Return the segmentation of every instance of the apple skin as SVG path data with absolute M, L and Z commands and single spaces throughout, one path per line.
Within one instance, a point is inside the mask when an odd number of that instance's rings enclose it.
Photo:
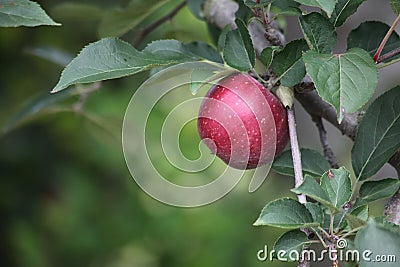
M 241 73 L 236 73 L 221 80 L 208 91 L 200 107 L 198 118 L 198 132 L 203 142 L 207 145 L 210 150 L 230 166 L 239 169 L 250 169 L 258 167 L 272 161 L 285 147 L 289 140 L 287 116 L 286 110 L 276 96 L 269 91 L 265 89 L 263 85 L 249 75 Z

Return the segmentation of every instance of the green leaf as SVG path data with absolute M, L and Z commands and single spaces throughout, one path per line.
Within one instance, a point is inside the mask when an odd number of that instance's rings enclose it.
M 360 219 L 364 221 L 367 221 L 369 216 L 369 207 L 368 205 L 364 205 L 356 208 L 351 211 L 350 214 L 355 216 Z
M 252 66 L 254 67 L 255 63 L 255 50 L 252 41 L 251 37 L 246 24 L 240 19 L 236 19 L 235 22 L 236 24 L 243 41 L 244 45 L 248 55 L 249 60 Z
M 336 27 L 343 25 L 347 18 L 354 14 L 358 8 L 365 0 L 338 0 L 337 5 L 336 3 L 335 8 L 331 15 L 330 22 Z
M 365 225 L 366 223 L 366 219 L 363 218 L 367 217 L 368 219 L 368 206 L 364 205 L 366 206 L 361 206 L 359 207 L 353 211 L 355 213 L 345 213 L 345 216 L 347 224 L 350 228 L 351 229 L 358 228 Z
M 352 189 L 350 175 L 349 171 L 342 167 L 338 169 L 332 169 L 325 173 L 321 178 L 320 183 L 322 188 L 326 193 L 330 201 L 335 208 L 340 208 L 350 200 L 352 193 Z
M 330 17 L 333 11 L 338 0 L 294 0 L 297 2 L 304 5 L 318 7 L 320 8 L 327 13 L 328 16 Z
M 306 65 L 307 72 L 313 80 L 318 93 L 322 99 L 334 106 L 337 112 L 339 124 L 343 118 L 343 115 L 347 113 L 353 113 L 362 107 L 370 98 L 373 94 L 378 81 L 378 71 L 372 59 L 366 51 L 358 48 L 352 48 L 344 54 L 334 55 L 324 54 L 320 54 L 314 51 L 308 51 L 303 55 L 303 59 Z
M 357 47 L 361 48 L 365 50 L 373 57 L 375 53 L 381 42 L 390 28 L 390 26 L 381 22 L 371 21 L 361 23 L 356 29 L 351 31 L 348 37 L 348 49 Z M 400 37 L 394 30 L 382 51 L 382 55 L 400 46 Z
M 369 202 L 370 202 L 381 199 L 390 197 L 394 194 L 396 193 L 400 186 L 400 182 L 398 179 L 394 179 L 388 178 L 389 179 L 384 179 L 377 181 L 368 181 L 363 183 L 360 188 L 359 193 L 359 197 L 363 200 Z
M 225 46 L 226 38 L 227 33 L 232 30 L 232 26 L 229 24 L 224 27 L 219 35 L 217 45 L 218 51 L 223 52 Z
M 305 174 L 304 180 L 302 184 L 295 188 L 291 189 L 291 191 L 297 194 L 304 194 L 314 199 L 323 204 L 325 203 L 330 204 L 329 200 L 326 194 L 318 183 L 314 178 L 309 175 Z
M 336 44 L 337 40 L 337 35 L 335 31 L 335 27 L 329 22 L 329 20 L 319 13 L 313 12 L 311 14 L 305 15 L 299 17 L 300 24 L 304 35 L 310 49 L 315 51 L 319 53 L 331 53 Z
M 255 63 L 255 52 L 250 35 L 244 22 L 236 18 L 236 23 L 238 28 L 230 31 L 226 33 L 225 40 L 223 48 L 223 55 L 224 59 L 228 65 L 239 70 L 243 71 L 247 71 L 254 67 Z M 223 38 L 222 36 L 221 42 L 223 42 Z
M 272 63 L 274 56 L 277 51 L 279 51 L 280 47 L 278 46 L 268 46 L 270 47 L 266 47 L 262 52 L 260 56 L 260 59 L 263 64 L 266 68 L 269 68 Z
M 305 74 L 305 68 L 304 64 L 302 60 L 302 53 L 308 50 L 307 42 L 303 39 L 298 39 L 300 40 L 295 40 L 287 44 L 282 50 L 277 53 L 274 58 L 272 63 L 272 67 L 277 75 L 278 75 L 282 85 L 287 87 L 291 87 L 297 84 L 304 78 Z
M 260 0 L 258 4 L 256 1 L 250 0 L 245 0 L 243 1 L 245 5 L 251 8 L 260 7 L 265 7 L 274 2 L 276 0 Z
M 390 228 L 383 224 L 377 223 L 372 220 L 370 220 L 366 226 L 357 233 L 355 240 L 355 246 L 358 251 L 362 252 L 367 251 L 371 251 L 366 256 L 371 259 L 370 261 L 364 257 L 360 257 L 361 261 L 359 262 L 360 267 L 375 267 L 379 266 L 392 267 L 398 267 L 398 262 L 391 260 L 393 261 L 380 262 L 375 260 L 377 256 L 386 256 L 386 258 L 390 255 L 394 255 L 398 261 L 400 257 L 400 235 L 398 231 L 392 231 Z
M 46 13 L 40 6 L 38 3 L 32 1 L 26 0 L 0 0 L 0 27 L 9 27 L 28 26 L 30 27 L 44 25 L 56 26 L 60 26 L 61 24 L 54 22 Z
M 302 163 L 303 175 L 308 174 L 315 177 L 321 177 L 325 172 L 331 168 L 327 160 L 318 152 L 313 150 L 307 149 L 301 149 L 301 159 Z M 272 168 L 275 171 L 283 175 L 294 176 L 294 171 L 293 162 L 291 154 L 291 149 L 283 152 L 277 157 L 273 163 Z
M 181 60 L 185 61 L 189 59 L 195 59 L 199 57 L 193 55 L 186 49 L 185 45 L 180 42 L 176 40 L 157 40 L 159 41 L 154 41 L 148 44 L 142 52 L 146 54 L 150 55 L 159 59 L 162 61 L 181 61 Z
M 347 212 L 345 210 L 341 210 L 338 214 L 333 215 L 334 217 L 333 224 L 333 228 L 334 232 L 337 232 L 345 228 L 346 224 L 345 215 L 346 217 Z M 329 227 L 325 228 L 328 229 L 329 229 Z
M 69 53 L 63 51 L 57 48 L 51 47 L 32 47 L 34 48 L 29 48 L 25 50 L 27 53 L 49 61 L 62 67 L 64 67 L 73 59 L 73 55 Z
M 71 97 L 79 94 L 80 90 L 77 88 L 72 88 L 74 89 L 64 91 L 57 94 L 50 94 L 49 92 L 41 93 L 34 97 L 21 107 L 21 109 L 11 117 L 5 126 L 3 132 L 7 133 L 18 127 L 39 117 L 42 115 L 59 112 L 65 111 L 65 108 L 56 105 L 61 102 Z
M 223 60 L 219 53 L 211 46 L 208 44 L 203 42 L 195 41 L 184 45 L 185 49 L 195 55 L 201 57 L 199 58 L 207 59 L 211 61 L 219 63 L 223 63 Z
M 390 0 L 390 4 L 394 12 L 398 15 L 400 15 L 400 0 Z
M 282 198 L 269 203 L 264 207 L 258 219 L 254 224 L 255 226 L 266 225 L 280 228 L 291 229 L 296 229 L 298 228 L 316 225 L 311 214 L 304 205 L 295 200 L 288 198 Z
M 322 225 L 324 221 L 324 218 L 325 214 L 319 203 L 315 203 L 307 202 L 306 205 L 307 210 L 310 212 L 313 218 L 313 221 Z
M 375 100 L 367 110 L 363 119 L 360 123 L 352 150 L 352 161 L 353 169 L 356 175 L 357 179 L 363 180 L 375 174 L 390 158 L 400 146 L 400 87 L 396 87 L 385 93 Z
M 300 16 L 302 13 L 301 9 L 299 8 L 300 4 L 294 1 L 290 0 L 280 0 L 272 3 L 271 8 L 271 12 L 276 16 Z
M 165 40 L 153 42 L 142 51 L 138 51 L 129 44 L 121 40 L 114 38 L 106 38 L 91 44 L 84 48 L 77 57 L 73 59 L 63 71 L 59 81 L 52 92 L 57 92 L 71 85 L 79 83 L 89 83 L 97 81 L 117 78 L 134 74 L 151 68 L 184 62 L 196 60 L 197 58 L 187 51 L 180 42 L 173 40 Z
M 293 258 L 294 255 L 301 255 L 301 251 L 302 251 L 304 246 L 310 244 L 310 242 L 306 234 L 303 232 L 299 230 L 292 230 L 290 231 L 285 233 L 278 238 L 274 245 L 274 249 L 276 252 L 280 251 L 284 251 L 284 253 L 280 254 L 279 255 L 279 260 L 285 259 L 286 261 L 291 262 L 298 260 Z M 298 252 L 294 254 L 293 253 L 294 251 Z
M 236 70 L 227 68 L 220 65 L 213 65 L 209 64 L 203 67 L 206 68 L 197 68 L 192 71 L 191 75 L 191 79 L 190 90 L 193 95 L 197 94 L 198 91 L 203 87 L 207 86 L 211 87 L 219 80 L 223 78 L 231 75 L 238 72 Z
M 319 202 L 325 206 L 333 210 L 337 211 L 336 206 L 332 205 L 330 200 L 328 197 L 327 192 L 324 191 L 320 184 L 318 184 L 316 180 L 312 177 L 306 174 L 303 183 L 299 186 L 297 188 L 291 189 L 291 191 L 297 194 L 304 194 L 309 197 Z
M 135 27 L 154 12 L 162 7 L 171 0 L 147 0 L 145 1 L 131 1 L 129 5 L 125 9 L 117 8 L 112 9 L 107 12 L 100 23 L 98 31 L 100 37 L 107 37 L 120 36 L 124 34 Z
M 351 207 L 351 209 L 355 209 L 362 206 L 367 204 L 368 202 L 365 201 L 358 197 L 357 197 Z
M 368 220 L 369 214 L 369 209 L 368 205 L 358 202 L 353 205 L 345 214 L 346 222 L 346 226 L 343 231 L 349 231 L 352 229 L 360 227 L 365 225 L 367 220 Z

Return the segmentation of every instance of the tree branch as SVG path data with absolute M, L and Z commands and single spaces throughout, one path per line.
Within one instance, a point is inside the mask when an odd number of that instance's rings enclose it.
M 391 222 L 398 225 L 400 224 L 400 189 L 396 194 L 391 197 L 389 201 L 386 205 L 384 214 L 388 217 Z
M 395 49 L 394 49 L 391 51 L 385 54 L 378 58 L 379 59 L 375 62 L 377 63 L 381 63 L 400 54 L 400 47 L 399 47 Z
M 327 139 L 327 133 L 324 126 L 322 119 L 318 116 L 311 116 L 313 121 L 314 121 L 318 130 L 321 144 L 323 148 L 324 154 L 324 156 L 326 159 L 330 164 L 332 168 L 338 169 L 339 167 L 338 163 L 337 162 L 336 157 L 332 149 L 331 148 Z
M 341 131 L 343 135 L 345 135 L 354 140 L 356 134 L 357 126 L 357 118 L 358 114 L 352 114 L 344 115 L 344 117 L 341 124 L 338 123 L 336 109 L 335 111 L 334 107 L 322 100 L 318 94 L 315 90 L 303 93 L 295 92 L 295 96 L 297 100 L 301 103 L 305 110 L 312 116 L 317 116 L 323 118 L 329 122 Z
M 133 42 L 136 44 L 138 44 L 149 34 L 165 22 L 172 19 L 186 4 L 186 1 L 184 1 L 177 6 L 170 12 L 153 23 L 149 25 L 138 33 L 138 38 Z

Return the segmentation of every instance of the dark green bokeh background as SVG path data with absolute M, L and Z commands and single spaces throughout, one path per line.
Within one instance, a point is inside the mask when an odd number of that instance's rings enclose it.
M 84 107 L 84 114 L 51 111 L 35 117 L 0 137 L 0 266 L 40 267 L 57 266 L 147 266 L 289 266 L 284 263 L 260 263 L 255 254 L 266 245 L 272 246 L 274 241 L 283 231 L 267 228 L 257 228 L 252 226 L 260 211 L 267 202 L 279 197 L 291 196 L 292 179 L 272 173 L 260 189 L 252 194 L 247 193 L 248 180 L 244 180 L 228 195 L 215 203 L 200 208 L 186 209 L 167 206 L 154 200 L 141 191 L 130 176 L 123 157 L 120 137 L 124 112 L 132 95 L 149 73 L 145 73 L 127 78 L 104 82 L 100 90 L 90 95 Z M 0 28 L 0 124 L 3 128 L 12 116 L 17 113 L 26 102 L 37 94 L 48 94 L 59 78 L 62 67 L 28 53 L 29 49 L 48 47 L 61 50 L 74 56 L 79 50 L 90 42 L 98 40 L 96 19 L 91 19 L 91 13 L 84 19 L 63 15 L 56 7 L 62 0 L 48 0 L 39 2 L 62 27 L 12 28 Z M 205 25 L 185 9 L 174 19 L 155 31 L 148 39 L 175 38 L 184 41 L 200 40 L 210 42 Z M 110 8 L 119 4 L 124 5 L 127 1 L 86 0 L 79 3 L 94 3 L 103 8 Z M 77 95 L 64 101 L 62 105 L 71 107 L 80 99 Z M 182 145 L 190 147 L 197 147 L 192 138 L 183 138 Z M 315 139 L 306 144 L 318 144 Z

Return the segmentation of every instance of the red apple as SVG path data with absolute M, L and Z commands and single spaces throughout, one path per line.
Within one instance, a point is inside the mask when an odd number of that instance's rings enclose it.
M 256 80 L 250 76 L 242 73 L 236 73 L 221 80 L 209 90 L 204 99 L 199 110 L 198 127 L 198 131 L 200 136 L 203 141 L 210 149 L 214 153 L 226 163 L 232 167 L 239 169 L 249 169 L 258 167 L 272 161 L 274 157 L 282 151 L 289 141 L 287 118 L 286 111 L 277 97 L 267 90 Z

